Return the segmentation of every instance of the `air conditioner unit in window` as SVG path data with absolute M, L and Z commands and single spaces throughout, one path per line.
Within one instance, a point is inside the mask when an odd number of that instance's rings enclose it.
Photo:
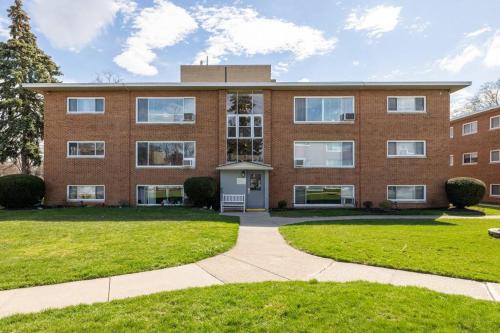
M 183 162 L 183 166 L 188 167 L 193 167 L 194 163 L 194 160 L 192 159 L 184 159 Z
M 189 121 L 194 121 L 194 114 L 190 113 L 185 113 L 184 116 L 184 121 L 188 122 Z
M 355 114 L 353 113 L 345 113 L 341 115 L 341 120 L 344 121 L 351 121 L 355 120 Z
M 295 160 L 295 167 L 304 167 L 304 160 Z
M 344 198 L 343 201 L 344 205 L 354 205 L 354 198 Z

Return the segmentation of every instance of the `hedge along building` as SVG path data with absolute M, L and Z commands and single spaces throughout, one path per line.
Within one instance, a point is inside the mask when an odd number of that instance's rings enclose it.
M 457 177 L 463 176 L 472 177 L 482 180 L 487 185 L 487 190 L 484 199 L 485 202 L 500 203 L 500 107 L 493 108 L 455 118 L 451 120 L 450 129 L 450 135 L 451 147 L 449 159 L 450 168 L 452 176 Z
M 233 198 L 243 198 L 246 207 L 263 209 L 275 207 L 281 199 L 296 207 L 360 207 L 365 200 L 377 204 L 387 199 L 398 202 L 401 207 L 443 206 L 447 204 L 444 186 L 449 172 L 448 159 L 449 94 L 468 86 L 470 82 L 276 82 L 271 79 L 271 67 L 266 65 L 249 66 L 182 66 L 180 83 L 68 84 L 25 84 L 30 88 L 43 93 L 45 100 L 45 177 L 47 185 L 46 202 L 50 205 L 87 202 L 115 205 L 123 202 L 134 205 L 183 204 L 183 182 L 191 176 L 211 176 L 219 180 L 222 199 L 229 201 Z

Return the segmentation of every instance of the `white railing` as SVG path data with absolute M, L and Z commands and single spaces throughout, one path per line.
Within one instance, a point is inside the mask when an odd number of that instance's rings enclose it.
M 246 195 L 242 194 L 223 194 L 221 200 L 221 212 L 223 212 L 227 209 L 240 209 L 244 212 L 245 211 L 246 203 Z

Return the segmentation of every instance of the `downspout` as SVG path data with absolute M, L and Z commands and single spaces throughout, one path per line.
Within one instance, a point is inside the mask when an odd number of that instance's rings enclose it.
M 356 160 L 358 164 L 359 168 L 358 181 L 358 195 L 359 199 L 358 208 L 362 208 L 362 165 L 361 161 L 362 157 L 362 148 L 361 139 L 362 135 L 361 134 L 362 128 L 361 101 L 360 96 L 360 92 L 358 89 L 357 96 L 358 103 L 356 103 L 358 110 L 359 117 L 358 138 L 358 157 Z

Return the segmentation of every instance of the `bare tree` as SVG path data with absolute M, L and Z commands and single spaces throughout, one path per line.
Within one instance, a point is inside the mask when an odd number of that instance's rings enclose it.
M 115 73 L 111 71 L 103 71 L 99 73 L 96 73 L 96 76 L 94 82 L 99 83 L 120 83 L 124 82 L 123 78 L 118 74 Z
M 498 81 L 493 81 L 484 83 L 479 90 L 473 97 L 469 99 L 465 107 L 465 111 L 470 112 L 475 112 L 491 108 L 500 106 L 500 79 L 496 80 Z

